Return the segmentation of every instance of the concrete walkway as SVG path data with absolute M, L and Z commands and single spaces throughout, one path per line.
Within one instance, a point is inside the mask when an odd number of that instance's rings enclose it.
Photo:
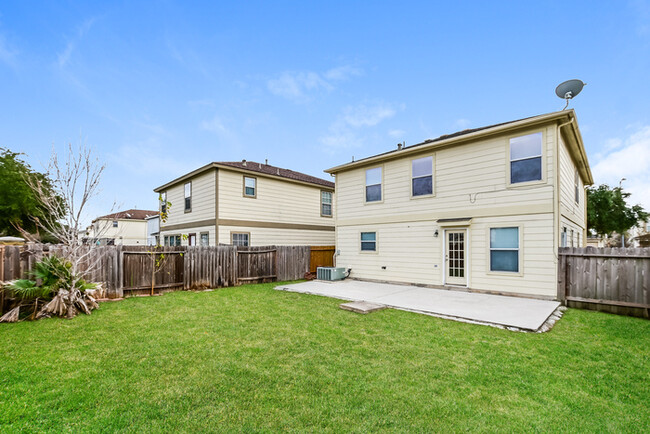
M 324 296 L 352 301 L 366 301 L 385 305 L 392 308 L 451 318 L 466 321 L 506 327 L 512 327 L 528 331 L 537 331 L 561 304 L 559 302 L 495 295 L 403 285 L 376 283 L 352 280 L 334 282 L 312 281 L 295 284 L 278 286 L 274 289 Z

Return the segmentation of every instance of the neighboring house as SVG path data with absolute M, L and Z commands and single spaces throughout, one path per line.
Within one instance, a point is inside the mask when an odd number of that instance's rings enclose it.
M 593 181 L 574 111 L 566 110 L 491 126 L 463 131 L 370 157 L 325 170 L 336 177 L 336 226 L 337 266 L 351 268 L 351 278 L 409 283 L 555 299 L 557 288 L 557 255 L 559 246 L 584 246 L 586 242 L 586 218 L 585 187 Z
M 147 229 L 147 217 L 158 215 L 158 211 L 131 209 L 130 210 L 122 211 L 99 217 L 95 219 L 86 231 L 87 235 L 85 242 L 101 245 L 147 245 L 148 234 Z
M 650 233 L 650 221 L 639 221 L 636 226 L 635 226 L 628 231 L 628 235 L 626 235 L 626 245 L 636 248 L 637 247 L 641 247 L 641 240 L 649 237 L 642 237 Z
M 604 248 L 605 246 L 605 241 L 602 237 L 598 236 L 594 236 L 588 235 L 587 240 L 586 247 Z
M 161 196 L 161 212 L 167 214 L 167 220 L 161 224 L 160 235 L 165 245 L 211 245 L 227 244 L 244 246 L 275 245 L 334 245 L 333 199 L 334 195 L 334 183 L 302 173 L 265 164 L 243 160 L 239 162 L 213 162 L 154 189 Z
M 160 215 L 157 213 L 156 215 L 150 216 L 146 218 L 147 226 L 147 235 L 148 233 L 147 241 L 147 245 L 153 246 L 160 245 Z

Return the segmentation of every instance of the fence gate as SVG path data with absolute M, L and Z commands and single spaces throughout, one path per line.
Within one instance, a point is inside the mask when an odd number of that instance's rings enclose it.
M 259 283 L 277 281 L 277 249 L 265 247 L 237 247 L 237 254 L 236 262 L 237 272 L 237 284 L 248 283 Z
M 183 287 L 184 278 L 184 251 L 170 250 L 173 248 L 165 248 L 159 251 L 147 251 L 152 248 L 140 247 L 124 247 L 122 254 L 122 286 L 124 291 L 130 291 L 132 295 L 133 293 L 151 291 L 152 281 L 152 274 L 154 281 L 154 289 L 162 289 Z
M 334 262 L 335 246 L 310 246 L 310 273 L 316 273 L 318 267 L 330 267 L 334 266 Z

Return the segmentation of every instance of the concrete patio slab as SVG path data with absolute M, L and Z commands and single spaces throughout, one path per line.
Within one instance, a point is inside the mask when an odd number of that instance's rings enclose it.
M 365 301 L 354 301 L 341 304 L 338 306 L 342 309 L 350 311 L 357 313 L 366 314 L 385 309 L 388 306 L 381 304 L 373 303 Z
M 540 329 L 546 321 L 560 305 L 560 302 L 515 297 L 420 287 L 416 286 L 379 283 L 351 280 L 332 282 L 312 281 L 288 285 L 280 285 L 274 289 L 325 296 L 350 301 L 364 301 L 384 305 L 393 308 L 473 322 L 532 331 Z

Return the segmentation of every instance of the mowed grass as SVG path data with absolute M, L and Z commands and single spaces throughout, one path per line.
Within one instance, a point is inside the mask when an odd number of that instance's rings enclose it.
M 650 321 L 587 311 L 571 310 L 546 334 L 519 333 L 394 310 L 360 315 L 338 309 L 338 300 L 272 290 L 275 283 L 199 292 L 177 292 L 158 297 L 129 299 L 103 305 L 90 316 L 81 315 L 73 320 L 52 319 L 14 324 L 0 324 L 0 431 L 121 431 L 125 432 L 256 431 L 505 431 L 585 431 L 650 432 Z

